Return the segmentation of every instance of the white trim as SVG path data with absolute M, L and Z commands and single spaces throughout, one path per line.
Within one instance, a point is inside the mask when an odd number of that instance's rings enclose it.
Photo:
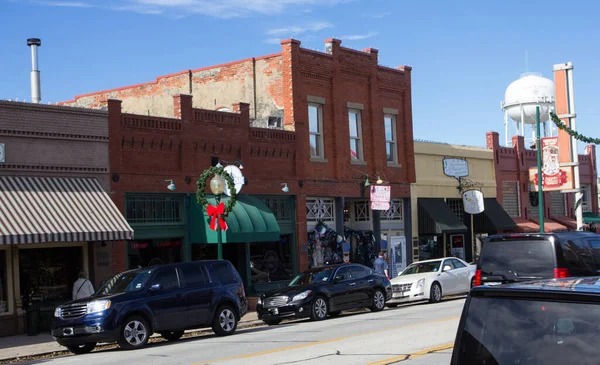
M 398 109 L 393 108 L 389 108 L 385 107 L 383 109 L 383 113 L 385 114 L 389 114 L 396 115 L 396 117 L 399 113 Z
M 315 103 L 323 105 L 326 104 L 326 99 L 322 97 L 307 95 L 307 102 L 311 103 Z
M 364 105 L 360 103 L 352 102 L 346 102 L 347 108 L 351 109 L 364 110 Z

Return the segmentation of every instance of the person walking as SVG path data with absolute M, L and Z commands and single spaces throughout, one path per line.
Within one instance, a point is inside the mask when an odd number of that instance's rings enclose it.
M 89 297 L 93 295 L 95 291 L 92 284 L 88 279 L 87 273 L 84 271 L 80 271 L 78 280 L 76 280 L 73 286 L 72 296 L 73 300 L 75 300 Z
M 388 265 L 384 257 L 384 252 L 380 251 L 378 258 L 374 261 L 374 271 L 379 274 L 385 276 L 389 281 L 388 269 Z

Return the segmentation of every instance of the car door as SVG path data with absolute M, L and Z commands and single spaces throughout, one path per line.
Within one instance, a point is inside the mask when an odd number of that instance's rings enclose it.
M 470 273 L 467 265 L 460 260 L 456 259 L 451 259 L 451 263 L 452 262 L 455 269 L 456 275 L 458 279 L 457 286 L 457 292 L 468 292 L 470 289 Z
M 442 264 L 440 269 L 442 271 L 439 277 L 442 287 L 442 291 L 443 295 L 452 294 L 459 292 L 458 285 L 459 280 L 457 275 L 453 264 L 451 259 L 445 259 Z
M 151 282 L 148 305 L 154 316 L 156 324 L 155 331 L 168 330 L 179 330 L 186 327 L 187 317 L 187 302 L 183 300 L 184 290 L 181 286 L 179 276 L 175 267 L 169 267 L 158 270 Z
M 338 268 L 334 276 L 330 285 L 330 291 L 331 295 L 330 300 L 331 307 L 335 310 L 344 310 L 349 308 L 351 302 L 350 293 L 354 288 L 356 284 L 353 282 L 349 266 L 343 266 Z
M 187 303 L 188 317 L 188 328 L 199 327 L 210 323 L 212 319 L 211 312 L 211 303 L 215 292 L 212 284 L 209 278 L 205 265 L 202 263 L 192 263 L 180 267 L 181 277 L 185 287 L 185 299 Z
M 350 299 L 357 302 L 357 306 L 361 306 L 360 307 L 369 305 L 374 292 L 373 288 L 374 284 L 374 279 L 369 280 L 369 275 L 372 273 L 370 269 L 361 265 L 352 265 L 350 268 L 352 278 L 355 283 L 354 289 L 351 290 Z

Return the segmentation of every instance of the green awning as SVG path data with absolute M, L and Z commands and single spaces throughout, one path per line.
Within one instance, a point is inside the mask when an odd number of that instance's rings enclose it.
M 456 233 L 461 232 L 466 232 L 467 228 L 463 222 L 457 217 L 443 199 L 439 198 L 418 198 L 418 217 L 419 233 L 428 234 Z
M 505 232 L 512 231 L 517 229 L 517 225 L 514 221 L 498 202 L 496 198 L 484 198 L 484 212 L 480 214 L 474 215 L 474 224 L 476 233 L 487 233 L 489 234 L 503 231 Z
M 584 213 L 583 214 L 583 219 L 584 223 L 589 224 L 595 224 L 600 223 L 600 215 L 590 212 L 586 212 Z
M 280 228 L 274 215 L 266 205 L 259 199 L 255 197 L 247 195 L 238 195 L 237 200 L 232 212 L 225 219 L 229 227 L 227 231 L 222 232 L 222 243 L 251 242 L 271 242 L 280 240 Z M 191 243 L 205 243 L 216 244 L 218 239 L 217 232 L 210 229 L 210 220 L 202 206 L 192 199 L 190 206 L 191 212 L 190 222 L 191 228 Z M 209 204 L 216 205 L 216 201 L 214 197 L 208 197 Z M 230 199 L 226 197 L 221 200 L 225 203 Z

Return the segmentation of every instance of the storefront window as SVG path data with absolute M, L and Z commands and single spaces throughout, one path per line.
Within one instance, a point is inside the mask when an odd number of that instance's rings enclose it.
M 145 240 L 129 241 L 128 253 L 129 267 L 131 269 L 181 262 L 182 252 L 182 238 L 177 238 L 175 239 L 163 239 Z
M 191 255 L 192 261 L 206 260 L 210 260 L 217 259 L 218 255 L 218 246 L 215 244 L 193 244 L 191 248 Z
M 291 249 L 291 235 L 283 235 L 279 242 L 272 242 L 250 243 L 250 255 L 251 275 L 252 284 L 280 281 L 291 280 L 293 273 Z
M 23 306 L 26 310 L 30 305 L 41 302 L 60 300 L 70 300 L 72 296 L 72 285 L 78 279 L 78 274 L 83 268 L 83 248 L 77 247 L 61 247 L 26 249 L 19 249 L 20 284 Z
M 6 250 L 0 250 L 0 313 L 4 313 L 8 311 L 8 291 L 7 282 L 8 268 L 6 264 L 7 262 L 6 258 L 7 256 Z
M 442 236 L 419 236 L 419 261 L 431 259 L 439 258 L 443 257 L 443 251 Z

